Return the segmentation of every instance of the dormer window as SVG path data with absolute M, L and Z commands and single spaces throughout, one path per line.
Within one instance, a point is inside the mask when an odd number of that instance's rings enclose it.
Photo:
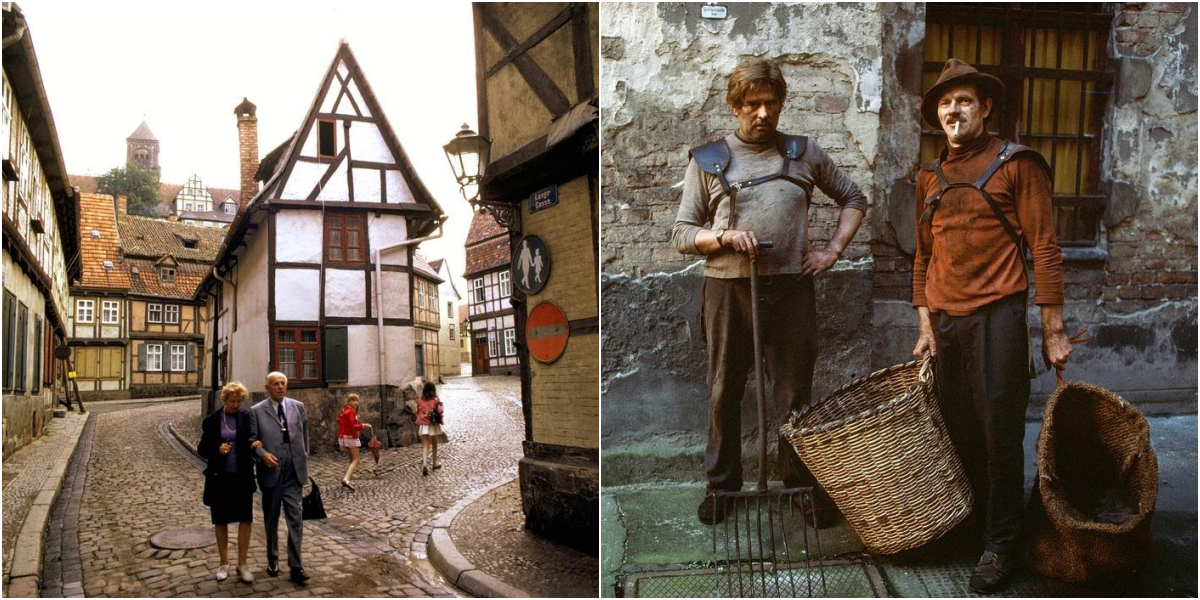
M 318 120 L 318 154 L 319 158 L 336 158 L 337 153 L 336 132 L 335 122 L 331 120 Z
M 224 204 L 224 214 L 236 214 L 236 206 L 233 202 L 228 202 Z
M 159 271 L 160 277 L 161 282 L 174 282 L 176 274 L 176 269 L 172 267 L 160 267 Z

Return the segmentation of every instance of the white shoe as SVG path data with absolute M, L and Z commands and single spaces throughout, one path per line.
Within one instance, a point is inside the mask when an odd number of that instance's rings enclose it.
M 254 577 L 250 570 L 246 567 L 239 567 L 238 571 L 240 580 L 244 583 L 249 584 L 254 582 Z
M 225 581 L 228 577 L 229 565 L 225 564 L 221 564 L 216 573 L 216 579 L 219 581 Z

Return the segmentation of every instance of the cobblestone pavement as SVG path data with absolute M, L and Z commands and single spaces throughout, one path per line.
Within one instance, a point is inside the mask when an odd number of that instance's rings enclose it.
M 52 419 L 42 437 L 6 457 L 3 466 L 3 509 L 2 530 L 3 556 L 3 579 L 7 587 L 13 553 L 16 546 L 16 540 L 32 504 L 43 484 L 48 473 L 60 455 L 61 441 L 86 423 L 85 417 L 74 416 L 64 419 Z
M 524 528 L 519 482 L 514 480 L 499 487 L 473 502 L 456 517 L 449 528 L 449 534 L 462 555 L 477 568 L 536 597 L 596 597 L 599 592 L 598 583 L 599 563 L 598 558 L 550 542 L 531 533 Z
M 215 546 L 185 551 L 158 551 L 149 545 L 148 537 L 161 531 L 186 528 L 211 529 L 208 510 L 200 501 L 203 479 L 194 457 L 185 457 L 159 434 L 159 425 L 170 422 L 194 445 L 199 436 L 199 404 L 192 401 L 117 410 L 93 416 L 94 432 L 86 432 L 79 454 L 90 453 L 85 476 L 74 470 L 67 477 L 82 488 L 73 506 L 78 512 L 72 520 L 70 506 L 57 507 L 57 555 L 47 549 L 47 566 L 53 562 L 60 570 L 44 569 L 44 581 L 61 585 L 60 594 L 84 593 L 88 596 L 202 596 L 293 595 L 334 597 L 452 595 L 456 593 L 424 561 L 431 520 L 463 498 L 515 477 L 523 437 L 518 379 L 514 377 L 451 378 L 439 390 L 446 405 L 448 442 L 439 448 L 439 460 L 446 466 L 424 478 L 420 475 L 420 446 L 386 449 L 378 466 L 366 452 L 355 478 L 356 492 L 339 487 L 347 459 L 345 454 L 325 453 L 310 459 L 310 474 L 319 482 L 329 519 L 305 524 L 304 551 L 305 568 L 314 578 L 307 588 L 297 588 L 285 578 L 267 578 L 260 508 L 256 507 L 249 563 L 257 581 L 252 587 L 229 580 L 218 584 L 213 576 L 218 560 Z M 68 575 L 74 563 L 83 574 L 80 587 Z M 71 530 L 77 530 L 77 550 L 72 550 Z M 236 541 L 230 540 L 230 555 L 236 553 Z
M 159 550 L 150 546 L 148 537 L 163 531 L 188 528 L 211 530 L 208 511 L 200 501 L 204 481 L 199 469 L 158 433 L 159 423 L 180 422 L 199 411 L 194 401 L 99 413 L 92 417 L 93 431 L 87 433 L 80 456 L 88 455 L 82 492 L 74 487 L 52 516 L 61 515 L 59 530 L 48 533 L 48 549 L 59 546 L 59 556 L 48 556 L 42 574 L 48 596 L 60 582 L 62 595 L 113 596 L 203 596 L 296 595 L 333 597 L 450 595 L 442 586 L 420 572 L 410 562 L 368 536 L 322 524 L 306 525 L 304 543 L 305 568 L 314 577 L 307 588 L 297 587 L 284 577 L 270 578 L 265 575 L 265 536 L 256 507 L 249 564 L 257 579 L 253 585 L 238 584 L 233 577 L 219 584 L 212 575 L 218 563 L 215 545 L 193 550 Z M 81 473 L 67 474 L 75 486 L 81 485 Z M 231 542 L 229 552 L 233 555 L 237 543 Z M 74 581 L 76 572 L 82 575 L 81 581 Z

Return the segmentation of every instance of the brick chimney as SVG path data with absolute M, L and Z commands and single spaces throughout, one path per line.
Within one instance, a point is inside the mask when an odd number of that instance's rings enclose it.
M 257 129 L 256 106 L 244 97 L 243 102 L 235 108 L 239 136 L 240 166 L 241 175 L 239 213 L 259 191 L 258 183 L 255 178 L 259 165 Z
M 117 215 L 123 215 L 127 214 L 127 196 L 121 195 L 114 195 L 114 208 Z

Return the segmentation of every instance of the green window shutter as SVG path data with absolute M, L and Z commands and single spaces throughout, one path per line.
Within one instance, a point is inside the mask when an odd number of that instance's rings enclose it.
M 138 370 L 142 372 L 147 372 L 147 343 L 143 343 L 139 346 L 138 355 L 139 357 Z
M 185 369 L 187 372 L 191 372 L 195 371 L 195 351 L 196 345 L 190 343 L 185 346 Z
M 3 358 L 3 388 L 5 392 L 13 390 L 13 379 L 15 344 L 16 336 L 14 327 L 16 312 L 16 302 L 14 296 L 5 291 L 3 295 L 3 341 L 4 345 L 2 350 Z
M 338 327 L 326 327 L 324 331 L 324 369 L 326 381 L 348 381 L 348 332 L 347 327 L 342 326 Z

